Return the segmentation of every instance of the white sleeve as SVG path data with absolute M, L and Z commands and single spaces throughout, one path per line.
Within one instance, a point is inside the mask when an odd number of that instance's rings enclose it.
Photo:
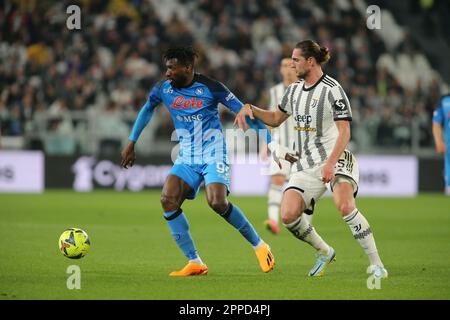
M 292 115 L 292 108 L 291 93 L 293 89 L 293 85 L 290 85 L 284 93 L 280 103 L 279 102 L 278 108 L 283 112 L 289 115 Z

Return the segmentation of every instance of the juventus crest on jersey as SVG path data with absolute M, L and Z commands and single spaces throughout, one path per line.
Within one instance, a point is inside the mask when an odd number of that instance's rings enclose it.
M 332 150 L 338 136 L 338 131 L 334 121 L 344 120 L 351 121 L 352 117 L 349 101 L 341 85 L 334 79 L 324 74 L 313 86 L 306 88 L 303 80 L 298 81 L 290 85 L 286 91 L 279 106 L 280 110 L 292 116 L 293 124 L 291 128 L 294 138 L 295 143 L 294 148 L 299 154 L 300 158 L 293 170 L 299 171 L 316 166 L 325 162 Z

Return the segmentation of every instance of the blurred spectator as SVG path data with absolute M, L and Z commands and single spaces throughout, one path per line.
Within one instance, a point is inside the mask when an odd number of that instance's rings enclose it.
M 106 139 L 108 138 L 120 140 L 124 139 L 128 134 L 128 128 L 125 124 L 120 113 L 119 106 L 115 103 L 111 101 L 107 104 L 106 109 L 98 113 L 96 126 L 97 136 L 102 139 Z
M 189 44 L 194 46 L 199 54 L 196 71 L 211 75 L 223 82 L 243 101 L 258 104 L 265 99 L 266 89 L 279 81 L 276 66 L 281 58 L 290 54 L 295 43 L 306 38 L 313 38 L 330 49 L 332 58 L 325 71 L 340 81 L 349 96 L 360 127 L 354 127 L 360 133 L 354 136 L 357 147 L 367 149 L 368 145 L 393 146 L 412 144 L 413 124 L 420 127 L 420 146 L 432 146 L 432 137 L 425 131 L 431 120 L 431 113 L 441 94 L 442 81 L 430 62 L 392 12 L 382 9 L 383 32 L 367 30 L 365 23 L 366 15 L 364 1 L 231 0 L 227 1 L 205 0 L 141 1 L 121 0 L 103 1 L 91 0 L 78 2 L 84 13 L 81 31 L 68 31 L 65 25 L 66 14 L 64 10 L 72 1 L 30 1 L 8 0 L 0 3 L 0 129 L 2 135 L 25 136 L 36 139 L 45 133 L 66 136 L 61 141 L 44 139 L 47 147 L 56 152 L 70 153 L 74 150 L 73 141 L 79 144 L 81 150 L 89 150 L 90 136 L 97 130 L 99 140 L 109 138 L 120 142 L 127 137 L 132 121 L 147 98 L 149 89 L 162 78 L 165 67 L 160 57 L 167 47 L 173 44 Z M 444 17 L 448 5 L 437 2 L 423 8 L 418 4 L 409 9 L 416 12 L 425 12 L 424 18 L 431 23 L 428 29 L 444 33 L 450 20 Z M 161 121 L 148 129 L 150 141 L 167 141 L 173 129 L 167 112 L 163 110 L 154 115 Z M 228 124 L 234 119 L 227 110 L 220 109 L 221 117 Z M 89 121 L 95 121 L 96 127 Z

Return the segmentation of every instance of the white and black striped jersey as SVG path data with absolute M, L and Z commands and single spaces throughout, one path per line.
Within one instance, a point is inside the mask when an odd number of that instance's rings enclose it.
M 335 121 L 342 120 L 351 121 L 352 117 L 351 109 L 349 101 L 341 85 L 334 79 L 324 74 L 313 86 L 306 88 L 303 80 L 298 81 L 290 85 L 285 92 L 279 107 L 280 110 L 292 116 L 294 125 L 291 128 L 295 138 L 295 143 L 294 150 L 298 151 L 300 158 L 298 162 L 293 165 L 295 171 L 299 171 L 319 165 L 325 162 L 332 150 L 338 137 L 338 132 Z
M 278 127 L 272 129 L 272 139 L 281 145 L 285 146 L 289 148 L 293 148 L 294 144 L 294 134 L 292 128 L 294 124 L 292 117 L 290 117 Z M 283 83 L 280 83 L 270 88 L 269 92 L 270 94 L 270 107 L 274 110 L 280 105 L 281 101 L 286 90 L 287 89 Z

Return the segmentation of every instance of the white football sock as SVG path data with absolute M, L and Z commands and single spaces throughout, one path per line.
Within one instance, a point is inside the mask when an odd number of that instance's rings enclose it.
M 364 250 L 368 257 L 371 265 L 378 265 L 384 267 L 378 254 L 374 238 L 369 224 L 365 217 L 355 208 L 351 213 L 343 218 L 350 228 L 353 235 L 355 239 L 359 242 L 361 246 Z
M 269 219 L 273 220 L 278 223 L 279 221 L 279 215 L 280 207 L 283 195 L 282 188 L 283 190 L 283 186 L 279 186 L 272 183 L 270 186 L 268 194 L 268 215 Z
M 319 250 L 324 253 L 328 253 L 330 248 L 328 244 L 322 239 L 316 231 L 314 227 L 304 218 L 304 215 L 301 215 L 298 219 L 291 223 L 284 226 L 295 236 L 295 237 L 303 241 L 308 243 L 312 246 L 317 250 Z
M 257 245 L 253 246 L 253 247 L 255 250 L 261 245 L 265 243 L 261 238 Z
M 309 214 L 311 215 L 304 213 L 302 214 L 302 218 L 307 220 L 310 224 L 312 224 L 313 214 Z
M 195 259 L 188 260 L 190 261 L 188 262 L 193 262 L 197 264 L 202 265 L 204 264 L 200 257 L 199 256 Z

